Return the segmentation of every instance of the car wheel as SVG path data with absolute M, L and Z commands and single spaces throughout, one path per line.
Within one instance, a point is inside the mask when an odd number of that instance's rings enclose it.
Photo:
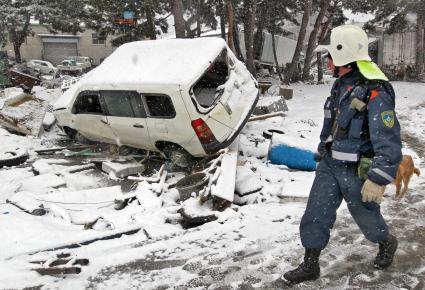
M 64 127 L 63 129 L 65 133 L 70 139 L 75 140 L 76 136 L 78 132 L 77 131 L 73 129 L 68 127 Z
M 196 163 L 196 159 L 185 150 L 184 149 L 177 146 L 167 146 L 169 147 L 164 148 L 163 152 L 166 157 L 166 158 L 170 160 L 172 164 L 178 167 L 190 170 Z
M 77 142 L 77 143 L 86 144 L 94 144 L 97 142 L 91 141 L 82 135 L 78 131 L 68 127 L 64 127 L 64 131 L 69 138 Z
M 19 165 L 25 162 L 29 157 L 28 151 L 25 149 L 21 148 L 17 148 L 13 150 L 0 151 L 0 168 L 4 167 L 5 166 L 14 166 Z

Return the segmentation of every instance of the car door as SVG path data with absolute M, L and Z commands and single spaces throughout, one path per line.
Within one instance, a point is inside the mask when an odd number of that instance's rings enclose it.
M 146 113 L 141 96 L 138 92 L 134 91 L 118 90 L 114 91 L 101 91 L 101 95 L 107 110 L 107 119 L 108 123 L 116 137 L 116 141 L 118 144 L 150 150 L 154 149 L 151 144 L 146 119 Z
M 101 104 L 99 92 L 95 91 L 82 91 L 77 97 L 73 105 L 72 109 L 74 128 L 85 137 L 91 140 L 110 143 L 114 143 L 116 138 L 107 121 L 105 110 Z

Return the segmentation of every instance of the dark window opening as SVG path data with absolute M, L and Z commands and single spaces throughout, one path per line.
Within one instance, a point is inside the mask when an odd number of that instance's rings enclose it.
M 73 114 L 104 114 L 104 113 L 101 106 L 99 98 L 99 95 L 94 93 L 83 93 L 78 96 L 73 108 L 72 111 Z
M 141 98 L 140 94 L 134 91 L 101 91 L 102 96 L 105 102 L 108 113 L 109 116 L 124 117 L 128 117 L 145 118 L 146 114 Z
M 202 107 L 207 108 L 211 107 L 221 96 L 223 92 L 223 89 L 218 90 L 217 88 L 225 83 L 228 77 L 229 73 L 228 66 L 226 62 L 227 56 L 227 51 L 223 50 L 221 54 L 217 57 L 204 74 L 196 83 L 193 88 L 193 92 L 197 101 Z
M 105 40 L 106 38 L 105 36 L 98 33 L 92 33 L 92 44 L 105 44 Z
M 174 107 L 171 100 L 169 96 L 163 95 L 144 95 L 149 112 L 151 117 L 166 118 L 174 118 L 176 114 Z

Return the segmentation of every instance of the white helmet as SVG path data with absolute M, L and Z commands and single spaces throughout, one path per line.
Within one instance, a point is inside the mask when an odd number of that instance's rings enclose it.
M 368 37 L 364 30 L 357 26 L 353 25 L 342 25 L 332 29 L 330 39 L 330 45 L 320 45 L 315 49 L 318 51 L 325 50 L 329 52 L 332 58 L 333 62 L 335 66 L 343 66 L 352 62 L 359 61 L 359 60 L 372 61 L 368 53 Z

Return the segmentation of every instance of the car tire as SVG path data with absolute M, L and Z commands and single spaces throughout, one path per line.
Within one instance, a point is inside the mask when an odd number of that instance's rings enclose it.
M 17 149 L 4 151 L 2 155 L 9 153 L 10 157 L 6 157 L 0 158 L 0 168 L 5 167 L 17 166 L 25 162 L 29 157 L 28 151 L 26 149 L 20 148 L 15 148 Z
M 77 131 L 73 129 L 68 127 L 64 127 L 63 130 L 68 137 L 73 140 L 75 140 L 76 137 L 78 132 Z
M 168 146 L 164 148 L 163 152 L 167 159 L 169 159 L 173 165 L 177 166 L 177 167 L 186 169 L 190 170 L 196 163 L 196 159 L 185 150 L 182 148 L 178 146 Z
M 268 129 L 263 131 L 263 137 L 267 139 L 271 139 L 273 134 L 285 134 L 282 130 L 276 129 Z

